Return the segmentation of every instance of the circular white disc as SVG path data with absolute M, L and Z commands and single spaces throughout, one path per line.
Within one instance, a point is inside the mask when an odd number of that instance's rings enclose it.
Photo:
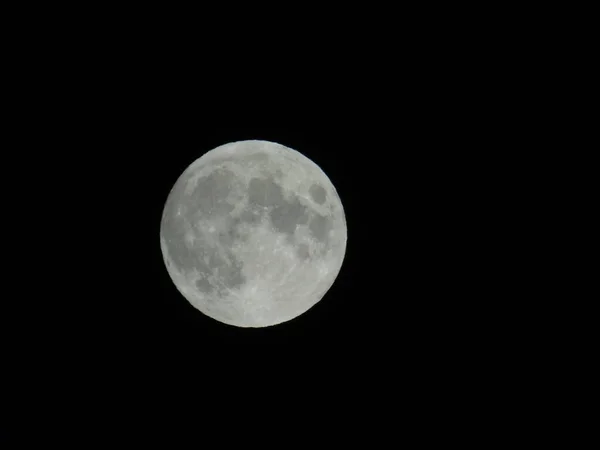
M 252 140 L 231 143 L 215 148 L 191 164 L 178 179 L 165 204 L 161 225 L 161 247 L 166 266 L 176 287 L 192 305 L 208 316 L 221 322 L 240 327 L 261 327 L 274 325 L 296 318 L 317 303 L 331 287 L 340 270 L 345 255 L 347 232 L 344 211 L 338 195 L 330 180 L 316 164 L 298 152 L 277 143 Z

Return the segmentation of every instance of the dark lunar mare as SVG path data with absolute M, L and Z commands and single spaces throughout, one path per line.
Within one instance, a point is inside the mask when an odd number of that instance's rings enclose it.
M 271 179 L 254 178 L 250 180 L 248 188 L 249 203 L 253 205 L 265 206 L 266 207 L 284 204 L 285 201 L 281 187 Z
M 296 250 L 296 254 L 299 259 L 303 261 L 308 259 L 310 255 L 309 248 L 308 244 L 302 243 L 297 246 Z
M 295 241 L 294 236 L 297 225 L 308 224 L 310 232 L 316 240 L 323 244 L 326 250 L 329 238 L 328 234 L 333 225 L 330 218 L 313 212 L 301 203 L 297 195 L 293 195 L 290 201 L 285 200 L 281 186 L 271 179 L 253 178 L 249 184 L 249 200 L 251 204 L 270 208 L 269 217 L 272 225 L 276 231 L 286 235 L 286 240 L 293 246 Z M 319 185 L 315 184 L 310 187 L 310 193 L 317 203 L 324 203 L 326 198 L 326 191 Z M 301 250 L 297 253 L 301 257 L 305 255 L 307 251 Z
M 227 214 L 233 210 L 234 206 L 226 202 L 227 197 L 231 191 L 232 186 L 235 176 L 234 172 L 224 169 L 216 169 L 205 177 L 199 178 L 195 187 L 192 193 L 186 201 L 191 214 L 200 213 L 209 217 L 215 217 Z
M 326 192 L 324 188 L 320 185 L 316 184 L 313 184 L 309 189 L 309 193 L 314 201 L 318 204 L 322 204 L 325 203 L 326 199 Z
M 310 216 L 308 208 L 301 204 L 297 197 L 294 197 L 291 201 L 279 206 L 273 208 L 270 215 L 273 226 L 279 232 L 293 236 L 297 225 L 307 223 Z
M 185 182 L 181 184 L 179 192 L 173 192 L 167 203 L 165 215 L 163 219 L 163 229 L 169 254 L 177 270 L 184 274 L 194 270 L 198 272 L 200 277 L 196 282 L 196 286 L 201 292 L 211 293 L 216 290 L 208 281 L 209 275 L 216 273 L 220 289 L 242 287 L 246 281 L 242 271 L 243 264 L 238 261 L 227 245 L 222 246 L 226 257 L 220 255 L 217 248 L 196 234 L 196 240 L 192 246 L 186 242 L 185 237 L 186 232 L 197 217 L 206 216 L 210 218 L 223 217 L 230 213 L 235 207 L 225 201 L 231 190 L 232 183 L 235 175 L 230 171 L 223 169 L 217 169 L 208 175 L 197 180 L 197 184 L 190 195 L 184 195 L 182 186 L 186 186 Z M 219 237 L 224 243 L 231 243 L 235 238 L 235 227 L 229 226 Z M 180 216 L 176 215 L 179 204 L 185 206 L 185 214 Z
M 323 216 L 319 214 L 315 214 L 311 219 L 309 224 L 309 228 L 312 234 L 319 242 L 324 243 L 328 243 L 328 234 L 332 227 L 332 223 L 330 218 Z

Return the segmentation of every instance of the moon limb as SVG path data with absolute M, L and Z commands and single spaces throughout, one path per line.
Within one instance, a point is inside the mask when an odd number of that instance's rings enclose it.
M 192 163 L 178 179 L 167 200 L 161 226 L 161 246 L 169 273 L 176 287 L 192 305 L 207 315 L 221 322 L 243 327 L 258 327 L 274 325 L 293 319 L 315 305 L 330 288 L 338 274 L 344 257 L 346 241 L 346 228 L 342 205 L 335 189 L 325 173 L 313 162 L 295 150 L 267 141 L 242 141 L 218 147 Z M 196 241 L 177 244 L 180 234 L 177 225 L 193 229 L 202 219 L 211 224 L 197 232 Z M 210 264 L 201 264 L 200 253 L 212 253 L 222 255 Z M 320 203 L 310 192 L 316 185 L 322 188 L 325 199 Z M 214 231 L 229 233 L 233 228 L 235 236 L 210 237 Z M 202 286 L 215 288 L 208 292 L 201 292 L 197 287 L 198 280 L 203 280 Z M 185 253 L 175 262 L 170 253 L 171 249 Z M 215 186 L 202 186 L 210 176 Z M 221 273 L 231 274 L 231 279 L 222 280 Z M 169 212 L 175 208 L 179 212 L 174 218 Z M 225 283 L 235 279 L 239 283 L 230 286 Z M 314 225 L 328 223 L 327 230 Z M 196 253 L 197 261 L 191 261 L 189 255 Z M 195 195 L 200 184 L 201 192 Z M 236 226 L 230 224 L 239 219 Z

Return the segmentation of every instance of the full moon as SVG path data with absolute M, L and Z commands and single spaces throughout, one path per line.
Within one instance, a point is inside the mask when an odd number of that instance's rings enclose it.
M 283 323 L 301 315 L 320 301 L 333 284 L 340 271 L 346 250 L 347 230 L 343 206 L 331 181 L 318 165 L 297 151 L 279 144 L 267 141 L 249 140 L 225 144 L 210 151 L 192 163 L 179 177 L 168 196 L 161 221 L 160 238 L 162 254 L 170 277 L 181 294 L 198 310 L 219 322 L 240 327 L 265 327 Z

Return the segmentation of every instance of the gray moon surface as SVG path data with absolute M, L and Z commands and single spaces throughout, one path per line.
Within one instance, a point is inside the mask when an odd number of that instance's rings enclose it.
M 181 294 L 196 308 L 206 315 L 222 323 L 240 327 L 264 327 L 283 323 L 301 315 L 320 301 L 333 284 L 341 269 L 346 249 L 347 229 L 343 206 L 334 185 L 318 165 L 297 151 L 270 141 L 249 140 L 229 143 L 211 150 L 195 161 L 181 174 L 169 194 L 164 207 L 160 230 L 161 251 L 170 277 Z

